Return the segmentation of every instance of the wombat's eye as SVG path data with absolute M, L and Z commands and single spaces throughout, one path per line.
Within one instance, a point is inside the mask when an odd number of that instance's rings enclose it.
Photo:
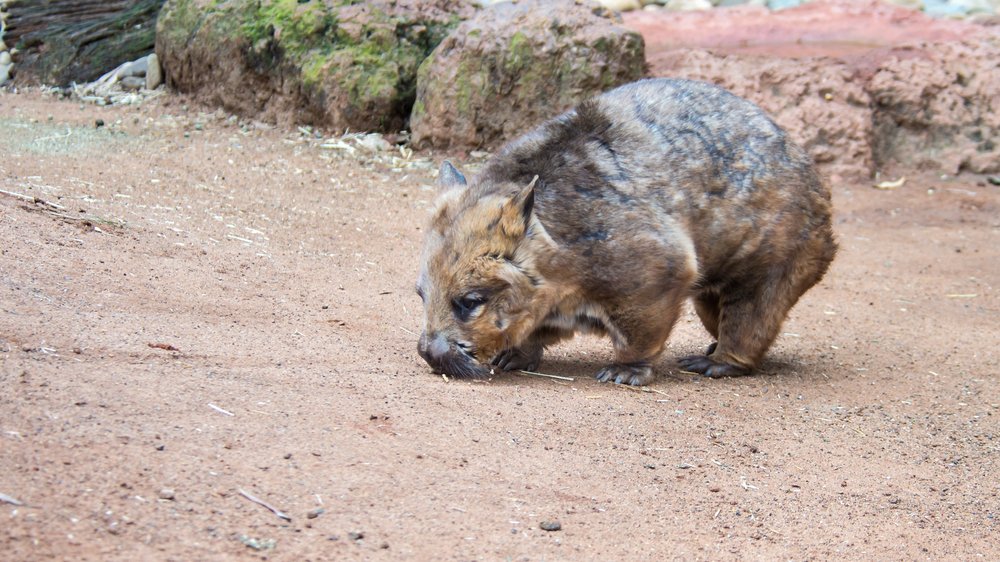
M 458 298 L 453 301 L 453 307 L 455 315 L 462 321 L 466 321 L 476 310 L 488 301 L 487 295 L 477 292 L 472 292 Z

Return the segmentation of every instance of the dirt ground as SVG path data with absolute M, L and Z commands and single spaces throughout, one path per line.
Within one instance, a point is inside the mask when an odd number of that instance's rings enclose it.
M 590 377 L 611 354 L 608 342 L 584 338 L 554 349 L 539 369 L 572 381 L 508 374 L 483 382 L 447 381 L 431 373 L 415 352 L 422 307 L 413 291 L 423 224 L 434 192 L 430 168 L 392 165 L 325 147 L 306 134 L 245 123 L 165 95 L 136 108 L 103 108 L 24 93 L 0 93 L 0 206 L 0 492 L 24 504 L 0 503 L 0 550 L 6 560 L 361 560 L 963 559 L 1000 558 L 1000 388 L 997 345 L 1000 341 L 1000 189 L 979 177 L 910 176 L 898 189 L 874 190 L 870 181 L 833 185 L 841 253 L 827 277 L 798 304 L 760 372 L 747 378 L 710 380 L 679 373 L 673 358 L 703 349 L 710 339 L 690 310 L 677 327 L 655 383 L 646 391 L 598 383 Z M 241 490 L 282 510 L 289 522 L 243 496 Z M 562 530 L 544 531 L 541 522 L 559 522 Z

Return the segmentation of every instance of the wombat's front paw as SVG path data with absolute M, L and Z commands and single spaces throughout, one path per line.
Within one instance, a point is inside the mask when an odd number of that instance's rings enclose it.
M 678 364 L 682 370 L 701 374 L 707 377 L 716 378 L 746 375 L 750 373 L 750 369 L 740 366 L 727 363 L 718 362 L 706 355 L 693 355 L 679 359 Z M 714 348 L 714 344 L 710 348 Z
M 506 350 L 497 355 L 491 362 L 495 366 L 506 371 L 526 370 L 531 371 L 536 369 L 540 362 L 543 352 L 542 347 L 522 349 L 517 348 Z
M 616 384 L 625 384 L 633 386 L 642 386 L 647 385 L 653 381 L 655 377 L 649 364 L 644 362 L 639 363 L 625 364 L 613 364 L 603 368 L 596 375 L 597 380 L 601 382 L 612 382 Z

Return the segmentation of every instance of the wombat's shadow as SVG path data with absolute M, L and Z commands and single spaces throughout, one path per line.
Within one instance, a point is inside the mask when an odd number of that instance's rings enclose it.
M 730 381 L 771 379 L 775 378 L 801 380 L 818 379 L 829 376 L 823 373 L 828 371 L 825 364 L 815 362 L 797 355 L 779 353 L 767 357 L 749 376 L 712 379 L 699 374 L 683 372 L 676 363 L 681 354 L 663 357 L 653 365 L 658 378 L 652 386 L 668 386 L 708 381 Z M 563 382 L 605 384 L 597 382 L 594 375 L 608 363 L 599 359 L 574 359 L 570 357 L 545 358 L 534 372 L 542 374 L 573 378 L 573 382 L 516 372 L 506 372 L 498 371 L 491 379 L 492 384 L 508 386 L 537 384 L 554 381 Z

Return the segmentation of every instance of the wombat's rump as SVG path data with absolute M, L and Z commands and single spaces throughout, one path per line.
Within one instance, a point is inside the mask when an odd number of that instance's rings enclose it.
M 507 145 L 469 182 L 447 161 L 441 166 L 439 199 L 426 235 L 418 289 L 427 314 L 418 352 L 434 369 L 455 376 L 488 377 L 493 366 L 508 370 L 536 368 L 545 347 L 581 331 L 608 334 L 615 349 L 615 362 L 597 373 L 598 380 L 644 386 L 654 379 L 651 364 L 660 355 L 685 299 L 691 297 L 705 327 L 716 340 L 703 355 L 680 358 L 681 368 L 711 376 L 748 374 L 773 342 L 786 315 L 801 295 L 822 278 L 835 254 L 829 192 L 817 176 L 809 156 L 756 106 L 710 84 L 657 78 L 626 85 L 591 100 Z

